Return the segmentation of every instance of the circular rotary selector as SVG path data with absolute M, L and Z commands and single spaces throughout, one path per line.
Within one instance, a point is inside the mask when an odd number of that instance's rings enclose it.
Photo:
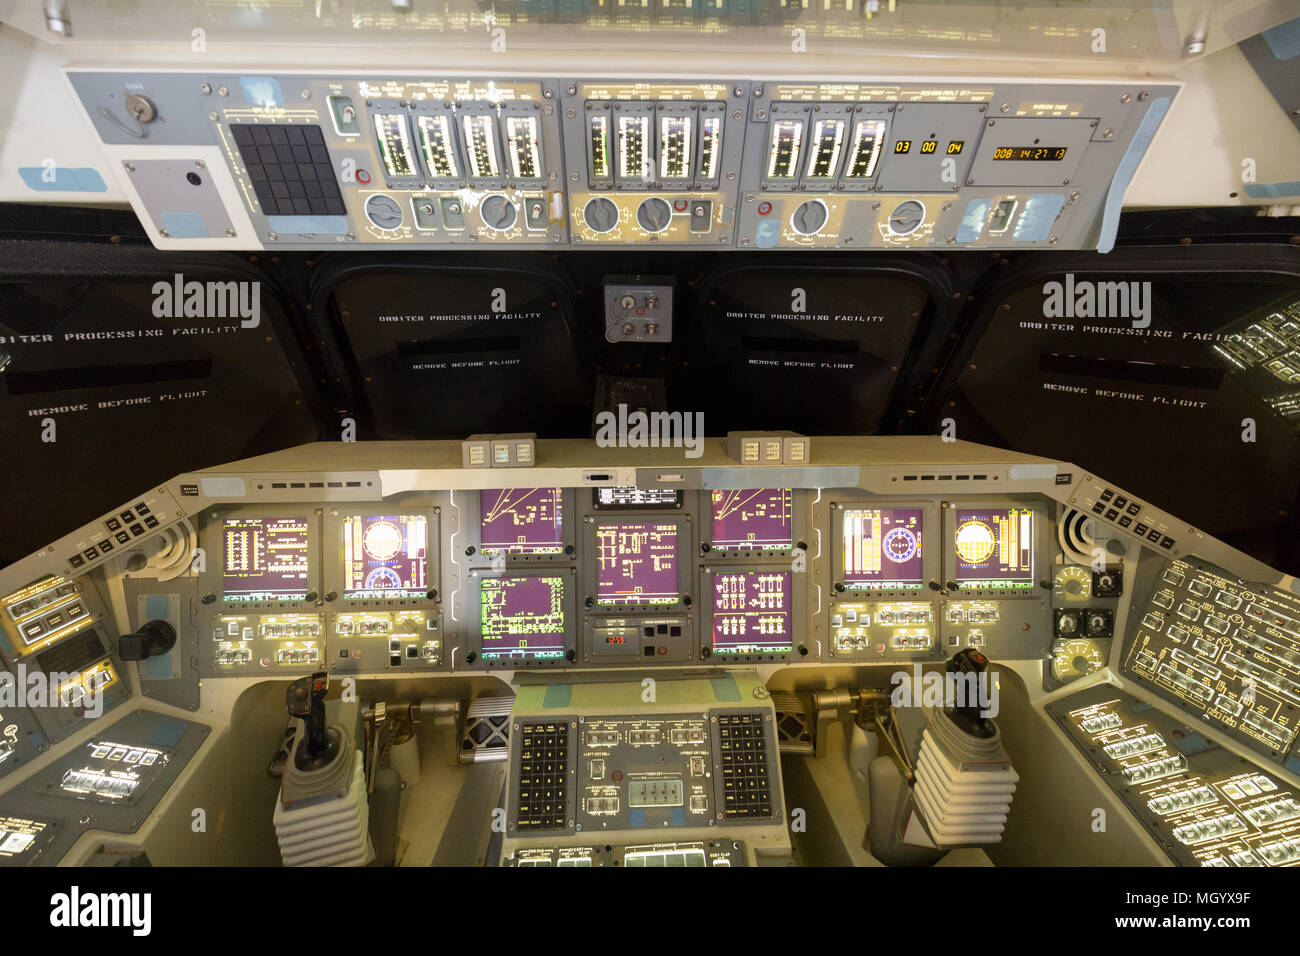
M 885 534 L 882 544 L 882 553 L 891 561 L 901 564 L 911 560 L 917 554 L 918 544 L 915 534 L 907 528 L 895 527 Z
M 665 231 L 671 223 L 672 210 L 667 201 L 658 197 L 651 197 L 642 201 L 638 207 L 636 214 L 637 223 L 646 232 L 656 234 Z
M 1082 603 L 1088 601 L 1092 592 L 1092 575 L 1088 569 L 1073 565 L 1068 565 L 1059 568 L 1054 572 L 1053 593 L 1059 599 L 1068 603 Z
M 504 231 L 510 229 L 517 220 L 517 208 L 506 196 L 499 194 L 493 194 L 484 198 L 480 206 L 480 215 L 485 225 L 496 231 Z
M 390 196 L 383 194 L 374 194 L 367 199 L 364 206 L 365 213 L 369 221 L 379 229 L 387 231 L 395 230 L 401 226 L 403 219 L 403 212 L 401 206 Z
M 819 199 L 811 199 L 800 203 L 794 211 L 791 217 L 791 227 L 800 235 L 809 236 L 817 234 L 827 223 L 829 216 L 828 210 L 824 202 Z
M 1066 683 L 1094 673 L 1105 666 L 1105 657 L 1101 648 L 1094 642 L 1085 638 L 1057 639 L 1052 648 L 1051 668 L 1052 674 L 1059 682 Z
M 907 235 L 919 228 L 924 221 L 926 213 L 925 207 L 921 202 L 914 200 L 906 200 L 894 208 L 889 217 L 888 228 L 892 234 L 902 236 Z
M 603 196 L 591 198 L 585 205 L 583 212 L 583 220 L 589 228 L 598 233 L 607 233 L 611 231 L 617 226 L 619 218 L 619 211 L 614 202 Z

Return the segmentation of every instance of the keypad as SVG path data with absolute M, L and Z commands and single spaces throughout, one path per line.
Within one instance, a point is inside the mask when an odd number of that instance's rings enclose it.
M 277 124 L 233 124 L 230 128 L 263 213 L 267 215 L 346 215 L 346 210 L 320 126 L 310 125 Z

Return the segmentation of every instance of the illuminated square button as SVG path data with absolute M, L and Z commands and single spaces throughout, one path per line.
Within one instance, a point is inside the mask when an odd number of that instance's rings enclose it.
M 531 464 L 533 447 L 530 442 L 520 442 L 515 445 L 516 455 L 516 461 L 522 464 L 524 463 Z
M 779 440 L 768 440 L 763 442 L 764 448 L 764 461 L 773 462 L 780 462 L 782 459 L 782 442 Z
M 810 444 L 809 439 L 802 437 L 786 437 L 784 441 L 784 456 L 786 464 L 798 464 L 807 463 L 810 457 L 809 450 Z
M 494 442 L 492 446 L 492 460 L 494 465 L 501 464 L 508 464 L 510 460 L 510 444 L 506 442 Z
M 758 439 L 747 439 L 742 442 L 742 462 L 759 462 L 760 443 Z

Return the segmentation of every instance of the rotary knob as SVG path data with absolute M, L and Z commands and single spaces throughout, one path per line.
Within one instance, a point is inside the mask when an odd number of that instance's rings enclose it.
M 583 212 L 583 219 L 587 226 L 597 233 L 607 233 L 614 229 L 618 222 L 619 214 L 617 206 L 610 200 L 604 197 L 596 197 L 588 201 Z
M 666 201 L 657 197 L 652 197 L 643 201 L 638 208 L 636 216 L 638 224 L 645 231 L 651 233 L 661 233 L 669 226 L 671 218 L 671 209 Z
M 801 235 L 810 236 L 819 232 L 826 224 L 828 217 L 828 211 L 824 203 L 820 200 L 807 200 L 800 204 L 795 210 L 791 218 L 792 228 Z
M 370 222 L 380 229 L 388 231 L 397 229 L 402 223 L 403 213 L 399 204 L 389 196 L 382 194 L 377 194 L 369 197 L 365 204 L 365 213 Z
M 512 227 L 517 219 L 517 210 L 514 204 L 503 195 L 495 194 L 487 197 L 483 200 L 480 209 L 481 216 L 484 222 L 488 227 L 498 231 L 503 231 Z
M 888 222 L 888 226 L 891 232 L 896 235 L 907 235 L 913 232 L 923 223 L 925 216 L 925 208 L 920 202 L 913 200 L 906 200 L 898 205 L 891 213 Z
M 124 105 L 128 113 L 140 124 L 151 123 L 157 116 L 157 108 L 153 101 L 146 96 L 135 93 L 125 95 Z

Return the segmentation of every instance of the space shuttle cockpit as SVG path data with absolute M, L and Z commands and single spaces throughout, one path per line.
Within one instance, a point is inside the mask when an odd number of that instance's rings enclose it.
M 1291 867 L 1300 864 L 1300 356 L 1300 10 L 1275 3 L 932 3 L 921 0 L 565 0 L 134 4 L 0 2 L 0 71 L 12 93 L 0 119 L 0 436 L 9 452 L 0 553 L 0 866 L 521 867 Z

